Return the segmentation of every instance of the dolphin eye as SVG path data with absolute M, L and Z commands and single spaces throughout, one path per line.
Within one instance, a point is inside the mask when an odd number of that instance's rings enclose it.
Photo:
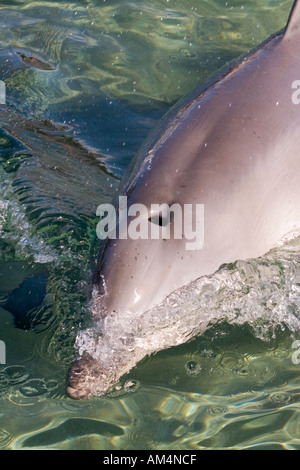
M 149 217 L 149 219 L 148 219 L 150 222 L 160 226 L 162 226 L 167 225 L 164 222 L 164 220 L 161 214 L 157 215 L 159 216 L 152 215 L 154 216 Z
M 161 226 L 167 226 L 170 222 L 170 213 L 168 209 L 167 208 L 163 208 L 163 209 L 157 212 L 151 211 L 150 213 L 150 217 L 147 219 L 152 223 Z

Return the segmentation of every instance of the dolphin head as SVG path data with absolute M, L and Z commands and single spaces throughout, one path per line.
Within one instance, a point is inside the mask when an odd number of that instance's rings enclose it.
M 185 249 L 189 242 L 186 238 L 184 227 L 184 206 L 181 202 L 181 196 L 184 192 L 184 182 L 178 187 L 176 176 L 179 172 L 174 169 L 171 179 L 172 165 L 169 164 L 168 172 L 152 163 L 150 169 L 148 164 L 143 171 L 133 181 L 123 197 L 119 197 L 115 238 L 107 239 L 98 262 L 96 273 L 96 285 L 99 291 L 101 308 L 109 312 L 120 312 L 134 313 L 145 311 L 160 303 L 169 294 L 177 288 L 190 280 L 189 271 L 187 267 L 188 261 L 192 255 L 192 250 Z M 195 214 L 189 213 L 190 219 Z M 187 223 L 190 222 L 186 214 Z
M 286 235 L 299 227 L 300 199 L 300 162 L 299 158 L 300 136 L 299 80 L 300 0 L 295 0 L 286 30 L 271 37 L 258 48 L 216 75 L 211 81 L 180 103 L 157 129 L 139 153 L 128 184 L 124 188 L 118 207 L 118 216 L 113 217 L 108 236 L 97 264 L 95 283 L 99 293 L 94 298 L 92 311 L 96 318 L 96 328 L 79 335 L 78 344 L 84 355 L 70 370 L 68 394 L 75 399 L 104 393 L 142 358 L 161 349 L 179 344 L 196 334 L 194 321 L 186 328 L 185 324 L 190 313 L 186 307 L 179 308 L 180 324 L 184 323 L 183 331 L 178 334 L 178 317 L 173 313 L 178 304 L 176 294 L 168 299 L 169 294 L 199 278 L 214 273 L 222 264 L 262 256 L 275 246 Z M 207 320 L 206 313 L 200 309 L 196 322 L 205 327 Z

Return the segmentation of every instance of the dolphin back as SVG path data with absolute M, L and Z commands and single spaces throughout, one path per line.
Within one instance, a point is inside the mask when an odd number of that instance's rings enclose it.
M 186 95 L 170 108 L 168 112 L 164 114 L 147 138 L 129 164 L 121 181 L 119 189 L 123 193 L 129 192 L 132 187 L 136 182 L 136 179 L 139 174 L 142 164 L 149 156 L 153 151 L 157 142 L 161 141 L 172 126 L 175 126 L 177 121 L 180 117 L 182 111 L 193 105 L 193 103 L 201 97 L 206 91 L 217 83 L 243 62 L 251 57 L 260 49 L 264 48 L 268 42 L 272 42 L 275 37 L 280 36 L 285 41 L 297 40 L 298 35 L 300 35 L 300 0 L 295 0 L 285 27 L 271 35 L 264 41 L 249 51 L 237 57 L 219 69 L 212 75 Z
M 299 0 L 295 0 L 291 11 L 290 14 L 284 34 L 284 39 L 289 40 L 293 39 L 296 35 L 300 35 L 300 4 Z

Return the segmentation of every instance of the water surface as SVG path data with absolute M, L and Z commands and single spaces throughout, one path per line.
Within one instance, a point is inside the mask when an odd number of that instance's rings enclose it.
M 184 345 L 163 351 L 143 361 L 120 381 L 119 386 L 107 395 L 78 402 L 67 397 L 65 392 L 67 372 L 76 355 L 74 344 L 77 332 L 90 324 L 88 301 L 90 297 L 91 273 L 98 246 L 95 239 L 96 209 L 99 204 L 110 201 L 117 192 L 118 183 L 135 152 L 162 115 L 177 101 L 220 67 L 253 47 L 286 24 L 292 2 L 280 0 L 243 1 L 183 0 L 118 1 L 112 0 L 39 2 L 11 1 L 0 2 L 0 79 L 6 83 L 7 105 L 0 110 L 0 339 L 6 343 L 6 364 L 0 365 L 0 449 L 11 449 L 298 449 L 300 440 L 299 409 L 299 366 L 295 361 L 293 341 L 297 339 L 299 312 L 299 253 L 297 240 L 268 258 L 230 266 L 214 277 L 206 290 L 207 309 L 219 321 Z M 38 294 L 36 299 L 29 297 L 32 289 Z M 224 290 L 217 288 L 219 282 L 227 284 Z

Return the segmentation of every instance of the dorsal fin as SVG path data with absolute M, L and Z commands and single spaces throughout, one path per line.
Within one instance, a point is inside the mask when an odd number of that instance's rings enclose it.
M 284 38 L 285 38 L 289 39 L 295 35 L 300 34 L 300 0 L 295 0 L 290 14 L 284 34 Z

